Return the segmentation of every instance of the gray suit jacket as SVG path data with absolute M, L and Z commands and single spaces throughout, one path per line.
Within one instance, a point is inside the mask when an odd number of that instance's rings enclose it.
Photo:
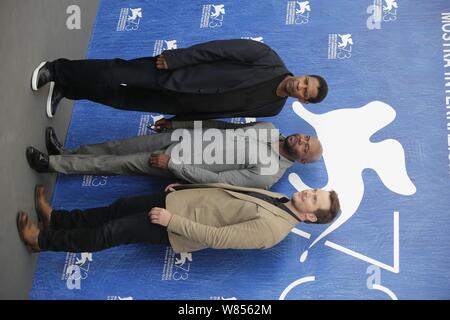
M 292 161 L 272 151 L 271 158 L 262 159 L 257 153 L 269 154 L 269 151 L 273 150 L 267 136 L 248 136 L 241 130 L 236 133 L 241 139 L 246 139 L 247 143 L 235 145 L 234 152 L 239 163 L 235 164 L 186 164 L 176 157 L 172 157 L 169 163 L 169 170 L 177 177 L 191 183 L 225 183 L 238 186 L 268 189 L 281 178 L 287 169 L 293 165 Z M 269 130 L 275 128 L 272 123 L 266 122 L 261 122 L 245 124 L 234 124 L 221 121 L 210 120 L 201 122 L 203 129 L 208 128 L 216 128 L 223 133 L 225 129 L 265 129 Z M 173 129 L 187 128 L 190 135 L 194 135 L 194 121 L 173 121 Z M 177 153 L 175 146 L 180 147 L 182 143 L 174 143 L 163 152 L 173 155 Z M 204 142 L 200 151 L 204 154 L 210 142 Z M 262 160 L 271 161 L 274 170 L 269 170 L 269 165 Z M 272 140 L 279 141 L 279 136 L 273 136 Z M 164 133 L 166 139 L 172 133 Z M 225 151 L 228 149 L 224 141 L 223 146 Z M 193 156 L 198 153 L 192 152 Z M 229 142 L 231 139 L 225 139 Z M 254 152 L 257 148 L 258 152 Z

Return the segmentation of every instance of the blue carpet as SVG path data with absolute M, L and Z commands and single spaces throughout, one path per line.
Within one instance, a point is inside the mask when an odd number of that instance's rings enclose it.
M 211 7 L 206 1 L 128 1 L 110 0 L 101 2 L 88 53 L 89 58 L 132 58 L 157 54 L 165 49 L 185 47 L 212 39 L 249 38 L 266 43 L 276 50 L 294 74 L 321 74 L 329 81 L 329 97 L 321 104 L 303 106 L 290 99 L 281 114 L 271 119 L 285 134 L 300 132 L 318 135 L 324 146 L 324 158 L 319 162 L 308 166 L 296 165 L 271 189 L 288 194 L 306 187 L 335 189 L 340 195 L 343 213 L 331 226 L 300 225 L 280 244 L 270 250 L 206 250 L 187 256 L 175 255 L 169 248 L 151 245 L 128 245 L 94 253 L 40 253 L 30 299 L 403 299 L 450 299 L 450 239 L 449 136 L 448 121 L 450 79 L 444 78 L 444 72 L 450 78 L 450 56 L 443 49 L 450 49 L 450 13 L 448 1 L 348 1 L 344 0 L 303 2 L 271 0 L 258 1 L 244 0 L 239 1 L 223 0 Z M 154 177 L 135 177 L 59 176 L 52 200 L 54 208 L 83 208 L 106 205 L 120 197 L 160 191 L 168 182 Z M 146 125 L 158 114 L 119 111 L 86 101 L 79 101 L 75 105 L 66 143 L 66 147 L 146 134 Z M 246 119 L 231 119 L 242 122 Z

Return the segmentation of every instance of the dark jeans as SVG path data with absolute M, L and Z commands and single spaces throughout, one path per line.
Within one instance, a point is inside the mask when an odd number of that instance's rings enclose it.
M 48 251 L 89 252 L 97 251 L 123 244 L 140 243 L 146 243 L 170 245 L 167 232 L 167 228 L 160 225 L 151 223 L 147 213 L 154 207 L 165 208 L 166 193 L 159 193 L 155 194 L 119 199 L 108 207 L 101 207 L 83 210 L 73 210 L 69 212 L 62 210 L 53 210 L 49 229 L 40 232 L 38 240 L 41 250 Z
M 59 59 L 49 63 L 48 67 L 54 79 L 56 89 L 62 93 L 64 97 L 74 100 L 85 99 L 120 109 L 135 111 L 154 112 L 169 114 L 183 114 L 183 109 L 178 102 L 177 93 L 164 90 L 157 84 L 155 61 L 155 57 L 149 57 L 130 60 L 117 59 L 105 60 L 96 59 L 78 60 Z

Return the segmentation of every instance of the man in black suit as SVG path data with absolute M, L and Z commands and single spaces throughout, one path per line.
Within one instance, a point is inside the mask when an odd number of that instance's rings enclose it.
M 323 100 L 327 94 L 327 83 L 323 78 L 315 75 L 293 76 L 275 51 L 265 44 L 251 40 L 235 39 L 231 40 L 217 40 L 199 44 L 183 49 L 167 50 L 157 57 L 148 57 L 131 60 L 116 59 L 108 60 L 82 60 L 72 61 L 64 59 L 41 63 L 34 71 L 32 77 L 32 89 L 37 90 L 49 82 L 50 89 L 47 101 L 47 115 L 51 118 L 55 114 L 58 104 L 63 97 L 75 100 L 86 99 L 120 109 L 171 114 L 176 115 L 178 120 L 186 120 L 234 117 L 260 117 L 273 116 L 279 113 L 289 96 L 296 98 L 303 103 L 317 103 Z

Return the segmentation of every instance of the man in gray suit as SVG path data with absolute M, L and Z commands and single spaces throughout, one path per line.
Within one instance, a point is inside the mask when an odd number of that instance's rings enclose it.
M 31 167 L 40 172 L 56 172 L 68 174 L 119 175 L 157 175 L 180 179 L 192 183 L 224 183 L 247 187 L 268 188 L 280 179 L 286 170 L 296 162 L 307 163 L 318 160 L 323 152 L 319 139 L 301 134 L 294 134 L 284 139 L 271 123 L 265 122 L 246 124 L 235 124 L 219 121 L 210 120 L 202 122 L 202 128 L 213 131 L 194 129 L 194 121 L 165 121 L 157 123 L 159 130 L 163 127 L 173 129 L 168 132 L 157 133 L 128 139 L 90 145 L 83 145 L 74 150 L 62 149 L 53 132 L 47 132 L 47 147 L 50 157 L 31 147 L 27 151 L 27 157 Z M 210 141 L 215 134 L 214 142 Z
M 17 219 L 17 225 L 20 237 L 27 247 L 33 252 L 48 251 L 93 252 L 124 244 L 137 243 L 148 243 L 170 245 L 176 253 L 197 251 L 208 248 L 219 249 L 267 249 L 281 242 L 299 222 L 322 224 L 332 222 L 340 209 L 339 200 L 335 192 L 317 189 L 295 192 L 290 199 L 282 194 L 259 189 L 238 187 L 225 184 L 207 184 L 205 185 L 183 185 L 172 188 L 166 188 L 166 192 L 149 195 L 120 199 L 109 206 L 69 212 L 62 210 L 54 210 L 45 198 L 43 186 L 36 188 L 36 209 L 42 223 L 41 229 L 34 225 L 25 212 L 20 212 Z

